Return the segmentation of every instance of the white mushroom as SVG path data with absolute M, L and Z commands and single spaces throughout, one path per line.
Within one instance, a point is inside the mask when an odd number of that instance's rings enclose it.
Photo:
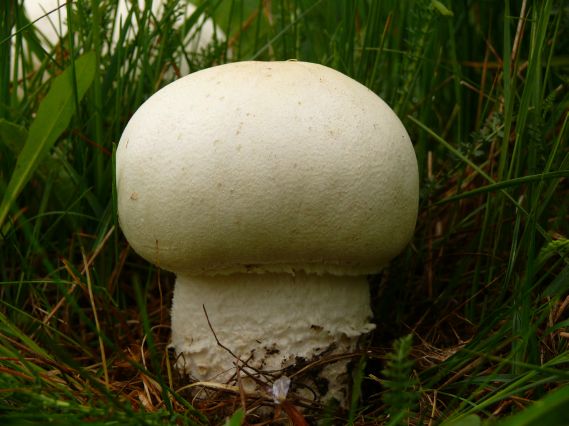
M 369 291 L 366 275 L 376 273 L 406 246 L 414 230 L 418 205 L 418 169 L 413 147 L 403 125 L 386 103 L 366 87 L 330 68 L 310 63 L 292 61 L 284 62 L 240 62 L 198 71 L 165 87 L 145 102 L 130 120 L 120 140 L 116 156 L 119 223 L 132 248 L 147 260 L 177 275 L 172 311 L 172 344 L 179 356 L 178 367 L 198 379 L 225 381 L 236 373 L 234 355 L 253 369 L 280 370 L 303 360 L 311 361 L 324 354 L 352 352 L 360 336 L 372 330 Z M 327 396 L 342 398 L 346 382 L 345 363 L 336 368 L 326 367 L 320 376 L 331 382 Z M 216 344 L 214 332 L 222 345 L 232 353 Z

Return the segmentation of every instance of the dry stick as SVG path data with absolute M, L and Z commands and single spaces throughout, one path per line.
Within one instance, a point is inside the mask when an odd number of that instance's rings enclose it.
M 559 307 L 556 311 L 554 315 L 554 324 L 551 324 L 551 326 L 555 325 L 559 320 L 561 316 L 569 304 L 569 296 L 567 296 L 560 305 Z
M 88 260 L 84 264 L 84 266 L 82 270 L 81 269 L 81 274 L 84 274 L 87 270 L 92 264 L 114 231 L 115 229 L 114 224 L 105 235 L 99 244 L 95 249 L 93 253 Z
M 483 62 L 481 77 L 480 88 L 480 92 L 478 97 L 478 101 L 476 113 L 476 128 L 479 128 L 480 124 L 483 107 L 483 103 L 484 97 L 483 95 L 485 91 L 487 75 L 490 50 L 487 45 L 485 50 L 485 54 Z
M 244 361 L 241 359 L 233 352 L 227 347 L 221 343 L 216 334 L 210 321 L 205 305 L 202 305 L 203 310 L 209 327 L 216 341 L 217 345 L 226 351 L 233 357 L 237 360 L 236 366 L 239 370 L 239 361 L 245 366 L 249 368 L 258 373 L 260 373 L 260 371 L 248 365 L 248 361 Z M 242 371 L 247 372 L 243 370 Z
M 201 305 L 203 310 L 209 327 L 216 341 L 217 345 L 226 351 L 237 360 L 236 364 L 238 371 L 242 371 L 255 381 L 259 382 L 260 380 L 254 377 L 245 370 L 241 369 L 239 365 L 239 362 L 259 374 L 263 374 L 261 371 L 250 366 L 247 361 L 241 359 L 230 349 L 221 343 L 210 321 L 205 305 Z M 293 422 L 293 424 L 302 426 L 307 424 L 301 414 L 293 407 L 286 407 L 281 404 L 289 417 Z M 228 389 L 227 385 L 222 385 L 212 384 L 216 387 L 235 392 L 239 394 L 244 410 L 245 408 L 245 393 L 242 384 L 240 375 L 238 374 L 237 378 L 239 386 Z M 189 388 L 201 384 L 206 386 L 206 382 L 198 382 L 183 388 Z M 317 365 L 321 361 L 318 361 L 308 366 L 305 367 L 295 374 L 297 374 L 309 367 Z M 347 356 L 340 356 L 334 357 L 334 360 L 338 360 L 351 357 L 352 355 Z M 267 398 L 264 394 L 262 398 Z M 211 387 L 212 383 L 207 384 Z M 260 382 L 264 385 L 267 383 Z
M 106 389 L 108 390 L 110 389 L 110 384 L 105 351 L 100 324 L 98 318 L 96 306 L 92 289 L 92 285 L 88 266 L 86 257 L 84 251 L 83 254 L 84 268 L 86 275 L 87 283 L 89 295 L 94 317 L 99 343 L 101 355 L 101 359 L 103 368 Z
M 71 287 L 68 291 L 66 295 L 61 298 L 54 307 L 42 321 L 44 325 L 48 323 L 55 314 L 61 307 L 65 301 L 67 297 L 69 297 L 74 291 L 77 286 L 77 282 L 74 282 Z
M 140 375 L 146 396 L 147 400 L 152 404 L 153 400 L 150 390 L 154 394 L 162 392 L 162 385 L 152 378 L 141 371 Z M 143 337 L 140 343 L 140 358 L 142 362 L 142 365 L 147 372 L 149 367 L 146 364 L 146 356 L 144 352 L 144 346 L 146 345 L 148 333 L 146 333 Z M 150 329 L 150 333 L 154 332 L 158 328 L 170 328 L 163 325 L 156 325 Z M 168 371 L 168 375 L 170 386 L 172 382 L 170 372 L 169 361 L 166 361 L 166 367 Z M 159 399 L 157 396 L 153 399 Z
M 434 270 L 433 253 L 433 241 L 435 232 L 433 232 L 433 228 L 434 224 L 431 212 L 432 204 L 431 196 L 428 200 L 428 224 L 427 247 L 426 271 L 427 275 L 427 297 L 432 301 L 433 293 Z M 433 153 L 431 149 L 427 153 L 427 177 L 430 183 L 433 179 Z
M 466 365 L 451 377 L 444 383 L 439 387 L 442 389 L 458 380 L 459 378 L 463 377 L 470 371 L 477 367 L 483 363 L 488 360 L 488 357 L 482 355 L 478 357 L 471 362 Z M 496 349 L 497 352 L 502 349 L 511 342 L 507 340 L 497 345 Z
M 9 369 L 10 368 L 0 366 L 0 373 L 12 376 L 14 377 L 18 377 L 28 381 L 33 382 L 36 380 L 35 377 L 26 374 L 15 370 Z
M 65 301 L 67 297 L 71 295 L 77 286 L 81 284 L 81 280 L 74 274 L 68 262 L 64 258 L 63 262 L 65 268 L 74 281 L 73 285 L 71 287 L 68 291 L 66 296 L 63 296 L 49 313 L 43 320 L 43 324 L 47 324 L 55 314 L 61 307 Z M 89 260 L 85 261 L 85 255 L 84 258 L 84 265 L 81 271 L 82 276 L 86 272 L 100 252 L 112 234 L 115 228 L 114 224 L 103 238 L 90 257 Z
M 332 363 L 340 361 L 354 358 L 359 357 L 363 355 L 368 355 L 371 353 L 366 350 L 361 350 L 343 354 L 331 355 L 317 360 L 309 363 L 304 366 L 289 376 L 291 379 L 302 374 L 307 371 L 318 366 Z
M 236 44 L 238 40 L 252 24 L 257 17 L 258 13 L 257 9 L 251 13 L 245 20 L 241 26 L 241 30 L 239 31 L 227 41 L 227 45 L 231 48 L 232 47 Z
M 259 384 L 266 386 L 268 381 L 264 382 L 254 376 L 246 370 L 240 367 L 239 363 L 248 368 L 252 370 L 261 376 L 266 376 L 266 372 L 264 372 L 249 365 L 249 361 L 253 358 L 253 353 L 247 360 L 243 360 L 240 358 L 227 347 L 222 344 L 218 338 L 212 325 L 209 318 L 205 305 L 201 305 L 203 310 L 209 327 L 216 341 L 217 345 L 228 352 L 231 356 L 237 360 L 236 364 L 237 372 L 237 378 L 239 381 L 239 373 L 240 371 L 244 372 L 247 376 Z
M 150 408 L 155 409 L 154 404 L 154 400 L 160 400 L 160 398 L 156 397 L 156 393 L 162 392 L 161 386 L 154 380 L 145 374 L 141 372 L 140 377 L 142 382 L 144 390 L 144 394 L 139 393 L 139 398 L 145 407 L 145 408 L 149 409 Z M 143 394 L 146 401 L 146 404 L 142 398 Z
M 261 386 L 267 386 L 269 381 L 266 377 L 268 374 L 265 372 L 255 368 L 249 365 L 249 361 L 253 358 L 253 353 L 247 360 L 243 360 L 239 357 L 227 347 L 221 343 L 217 336 L 209 318 L 205 305 L 201 305 L 203 310 L 209 327 L 216 341 L 217 345 L 226 351 L 234 358 L 237 360 L 236 365 L 237 373 L 236 371 L 238 387 L 233 387 L 235 391 L 240 397 L 242 401 L 243 407 L 245 410 L 245 403 L 244 405 L 245 396 L 256 396 L 250 393 L 246 395 L 242 386 L 240 372 L 244 373 L 251 379 Z M 265 378 L 265 382 L 254 376 L 249 372 L 241 367 L 239 363 L 252 370 L 260 376 L 265 377 Z M 209 387 L 206 382 L 198 382 L 184 388 L 188 388 L 202 384 Z M 265 395 L 261 394 L 261 397 L 265 399 L 270 399 Z M 270 380 L 273 377 L 269 373 Z
M 215 339 L 218 346 L 225 350 L 232 356 L 240 362 L 240 358 L 235 355 L 230 349 L 222 344 L 218 338 L 213 328 L 211 323 L 206 309 L 205 304 L 202 304 L 202 308 L 204 312 L 208 325 Z
M 293 426 L 308 426 L 308 424 L 304 417 L 292 403 L 286 400 L 280 404 L 283 409 L 287 415 Z
M 242 377 L 241 374 L 237 374 L 239 393 L 241 403 L 244 413 L 247 413 L 246 395 L 242 381 Z
M 527 0 L 523 0 L 520 13 L 520 16 L 517 27 L 511 54 L 511 61 L 512 65 L 515 62 L 521 41 L 521 38 L 523 34 L 523 29 L 525 25 L 525 16 L 526 12 Z
M 77 286 L 77 285 L 81 283 L 80 279 L 75 275 L 68 262 L 65 258 L 63 261 L 64 267 L 69 274 L 73 279 L 73 283 L 71 287 L 67 292 L 67 294 L 60 299 L 48 314 L 42 321 L 44 325 L 48 323 L 61 307 L 65 301 L 73 292 Z
M 118 262 L 113 269 L 110 275 L 107 286 L 108 292 L 111 294 L 113 294 L 116 285 L 118 281 L 118 278 L 126 261 L 129 251 L 129 246 L 127 245 L 120 253 Z
M 65 301 L 74 291 L 77 286 L 82 284 L 79 278 L 75 275 L 70 266 L 67 260 L 63 259 L 63 263 L 65 268 L 74 281 L 71 287 L 67 292 L 67 294 L 60 299 L 52 309 L 46 316 L 42 321 L 45 326 L 53 317 L 62 306 Z M 40 332 L 38 328 L 32 335 L 32 337 L 35 336 L 36 332 Z
M 229 392 L 231 392 L 235 394 L 239 394 L 239 387 L 237 386 L 229 385 L 213 382 L 200 381 L 200 382 L 191 383 L 187 385 L 181 386 L 183 387 L 177 389 L 176 392 L 179 393 L 185 390 L 200 386 L 200 387 Z M 263 396 L 260 394 L 259 392 L 259 396 Z
M 569 296 L 566 296 L 562 302 L 557 302 L 556 307 L 549 312 L 548 319 L 548 328 L 552 328 L 557 324 L 563 313 L 569 304 Z M 551 348 L 555 347 L 557 342 L 556 337 L 558 336 L 563 337 L 563 331 L 559 331 L 559 333 L 549 333 L 549 340 Z M 547 297 L 547 301 L 551 302 L 552 297 Z
M 160 270 L 156 270 L 156 277 L 157 285 L 159 293 L 159 304 L 160 324 L 162 324 L 165 322 L 164 317 L 165 309 L 163 309 L 164 305 L 164 300 L 162 287 L 161 282 L 161 275 Z
M 438 391 L 435 389 L 433 393 L 433 400 L 431 403 L 431 413 L 429 421 L 428 426 L 432 426 L 433 422 L 435 418 L 437 401 L 437 397 Z

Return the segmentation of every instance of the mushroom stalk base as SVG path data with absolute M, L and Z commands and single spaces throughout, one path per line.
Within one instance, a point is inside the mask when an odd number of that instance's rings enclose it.
M 235 381 L 238 370 L 236 365 L 270 385 L 270 380 L 287 373 L 284 369 L 316 360 L 326 356 L 350 353 L 355 349 L 360 336 L 376 327 L 369 322 L 371 315 L 368 283 L 364 276 L 346 277 L 298 273 L 294 274 L 242 274 L 207 276 L 191 276 L 178 275 L 174 295 L 172 311 L 172 344 L 178 356 L 177 368 L 199 380 L 224 383 Z M 344 399 L 350 382 L 345 362 L 324 363 L 310 380 L 301 380 L 302 387 L 310 387 L 316 397 Z

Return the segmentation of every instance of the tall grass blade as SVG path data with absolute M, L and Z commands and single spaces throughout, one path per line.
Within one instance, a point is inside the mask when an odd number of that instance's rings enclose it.
M 225 422 L 225 426 L 239 426 L 243 424 L 245 418 L 245 414 L 242 408 L 240 408 L 235 411 L 235 413 Z
M 28 135 L 27 130 L 23 127 L 11 122 L 4 119 L 0 118 L 0 144 L 4 144 L 13 154 L 18 155 L 20 152 Z
M 498 422 L 496 426 L 531 426 L 554 425 L 565 425 L 569 424 L 569 411 L 567 408 L 569 405 L 569 386 L 564 386 L 548 395 L 535 403 L 520 413 L 512 416 L 502 421 Z
M 8 214 L 10 208 L 43 159 L 67 127 L 75 111 L 75 102 L 73 86 L 76 85 L 77 93 L 79 100 L 84 96 L 95 75 L 95 57 L 93 53 L 87 53 L 75 61 L 76 81 L 74 81 L 72 71 L 69 67 L 59 76 L 55 78 L 47 95 L 40 105 L 35 119 L 30 126 L 29 133 L 24 146 L 18 157 L 16 165 L 9 181 L 0 206 L 0 229 Z

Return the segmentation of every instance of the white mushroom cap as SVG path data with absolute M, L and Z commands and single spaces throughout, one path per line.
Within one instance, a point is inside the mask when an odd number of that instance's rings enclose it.
M 163 88 L 142 105 L 126 126 L 117 151 L 117 180 L 119 217 L 123 232 L 136 252 L 162 268 L 190 275 L 244 272 L 290 272 L 299 271 L 348 275 L 375 273 L 404 248 L 413 233 L 418 209 L 418 171 L 413 147 L 403 125 L 390 108 L 373 92 L 339 72 L 317 64 L 289 61 L 285 62 L 243 62 L 219 66 L 194 73 Z

